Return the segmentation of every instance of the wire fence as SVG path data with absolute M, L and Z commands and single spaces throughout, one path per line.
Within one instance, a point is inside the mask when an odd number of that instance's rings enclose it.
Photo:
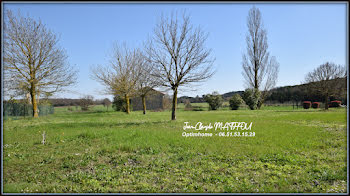
M 23 117 L 29 116 L 33 116 L 33 109 L 31 104 L 19 103 L 4 103 L 3 106 L 3 114 L 4 118 L 6 118 L 10 116 L 16 116 L 14 117 L 25 116 Z M 38 105 L 39 115 L 39 116 L 43 116 L 54 113 L 54 107 L 51 105 Z

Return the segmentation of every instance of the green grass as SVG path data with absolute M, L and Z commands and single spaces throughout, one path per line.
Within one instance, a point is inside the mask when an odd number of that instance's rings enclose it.
M 217 111 L 183 111 L 180 104 L 176 122 L 170 120 L 171 111 L 157 112 L 149 112 L 144 116 L 141 111 L 133 112 L 129 115 L 121 112 L 108 111 L 102 106 L 96 106 L 90 112 L 70 111 L 66 108 L 55 108 L 55 114 L 39 118 L 11 119 L 4 121 L 3 172 L 4 192 L 156 192 L 287 192 L 316 192 L 346 192 L 347 172 L 346 110 L 342 108 L 327 111 L 310 109 L 306 110 L 301 109 L 293 110 L 287 107 L 266 107 L 259 111 L 241 110 L 234 111 L 226 109 Z M 185 121 L 195 124 L 200 121 L 205 124 L 219 122 L 253 122 L 252 131 L 256 132 L 256 137 L 210 137 L 206 138 L 192 137 L 181 137 Z M 45 145 L 41 144 L 43 130 L 47 136 Z

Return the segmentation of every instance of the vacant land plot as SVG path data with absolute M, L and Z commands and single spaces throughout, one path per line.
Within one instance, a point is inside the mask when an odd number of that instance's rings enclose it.
M 96 108 L 91 112 L 69 111 L 65 108 L 55 108 L 55 114 L 35 119 L 30 118 L 4 121 L 3 171 L 4 181 L 4 192 L 346 192 L 347 176 L 347 144 L 346 109 L 312 110 L 269 109 L 256 111 L 245 110 L 193 111 L 178 111 L 176 122 L 170 121 L 170 112 L 148 112 L 145 116 L 141 112 L 133 112 L 129 115 L 120 112 L 106 111 Z M 256 137 L 182 137 L 184 122 L 208 124 L 218 122 L 239 122 L 253 122 L 252 130 Z M 43 131 L 46 131 L 46 145 L 41 144 Z

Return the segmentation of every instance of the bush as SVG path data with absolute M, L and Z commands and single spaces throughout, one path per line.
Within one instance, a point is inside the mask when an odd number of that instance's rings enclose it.
M 89 110 L 90 106 L 93 105 L 93 97 L 91 95 L 88 95 L 84 96 L 84 97 L 80 99 L 80 103 L 81 109 L 82 111 L 86 111 Z
M 320 103 L 318 102 L 313 102 L 312 104 L 312 108 L 316 109 L 320 107 Z
M 261 94 L 259 90 L 251 89 L 246 89 L 243 93 L 243 97 L 242 97 L 244 101 L 249 107 L 252 111 L 253 110 L 257 109 L 257 105 L 259 101 L 260 97 Z
M 234 94 L 232 98 L 229 101 L 229 106 L 231 109 L 232 110 L 237 110 L 239 107 L 243 102 L 243 101 L 242 97 L 238 94 Z
M 213 92 L 212 94 L 205 95 L 205 100 L 209 105 L 209 109 L 212 110 L 217 110 L 218 108 L 222 106 L 223 100 L 221 95 L 217 92 Z
M 304 101 L 303 104 L 303 108 L 305 109 L 309 109 L 311 106 L 311 102 L 309 101 Z
M 112 106 L 115 111 L 121 111 L 126 112 L 126 102 L 124 98 L 120 96 L 116 95 L 115 97 L 114 95 Z
M 330 106 L 331 107 L 340 107 L 341 103 L 341 101 L 335 100 L 336 101 L 331 101 Z

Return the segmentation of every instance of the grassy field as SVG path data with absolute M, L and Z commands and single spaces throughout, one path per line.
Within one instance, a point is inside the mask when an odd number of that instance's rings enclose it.
M 4 121 L 3 171 L 4 181 L 4 192 L 153 192 L 296 192 L 347 192 L 347 146 L 346 109 L 342 108 L 327 111 L 310 109 L 306 110 L 301 109 L 293 110 L 288 107 L 267 107 L 258 111 L 242 110 L 232 111 L 227 109 L 216 111 L 186 111 L 179 109 L 176 122 L 170 121 L 170 111 L 158 112 L 149 112 L 145 115 L 140 111 L 129 114 L 111 111 L 99 106 L 88 112 L 70 111 L 66 108 L 55 108 L 55 114 L 39 118 L 11 119 Z M 217 122 L 253 122 L 251 131 L 255 133 L 255 137 L 182 137 L 184 122 L 195 124 L 200 121 L 205 124 Z M 46 132 L 46 145 L 41 144 L 43 130 Z

